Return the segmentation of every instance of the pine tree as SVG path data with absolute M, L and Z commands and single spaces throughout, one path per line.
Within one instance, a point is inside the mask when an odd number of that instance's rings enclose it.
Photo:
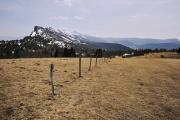
M 68 51 L 67 47 L 64 48 L 63 57 L 68 57 Z
M 177 51 L 178 54 L 180 54 L 180 48 L 178 48 Z
M 73 47 L 71 47 L 70 52 L 70 57 L 75 57 L 75 49 L 74 51 Z
M 55 48 L 55 52 L 54 57 L 58 57 L 58 53 L 59 53 L 57 48 L 56 50 Z

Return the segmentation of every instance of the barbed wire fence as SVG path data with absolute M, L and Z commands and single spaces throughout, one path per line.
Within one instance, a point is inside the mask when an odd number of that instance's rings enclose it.
M 70 81 L 64 79 L 68 77 L 66 76 L 72 76 L 73 79 L 77 80 L 82 77 L 85 76 L 86 76 L 87 73 L 94 70 L 94 69 L 103 64 L 107 64 L 111 58 L 112 57 L 106 56 L 108 55 L 99 57 L 98 56 L 90 55 L 90 57 L 83 57 L 82 54 L 79 54 L 79 56 L 75 58 L 60 58 L 61 60 L 62 61 L 66 63 L 67 64 L 61 64 L 64 66 L 60 66 L 59 75 L 60 74 L 59 76 L 58 76 L 60 80 L 63 80 L 63 82 L 68 82 Z M 55 64 L 50 64 L 50 78 L 51 92 L 52 96 L 55 96 L 56 94 L 56 90 L 57 86 L 55 82 L 56 81 L 54 75 L 58 73 L 53 73 L 58 71 L 54 69 L 57 67 L 59 67 L 59 66 L 55 66 Z M 71 69 L 70 67 L 68 72 L 66 68 L 67 66 L 71 66 Z M 65 77 L 62 77 L 63 76 Z

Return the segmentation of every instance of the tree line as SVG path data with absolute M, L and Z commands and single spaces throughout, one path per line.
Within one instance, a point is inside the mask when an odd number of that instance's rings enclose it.
M 39 57 L 37 58 L 46 57 L 75 57 L 79 55 L 80 54 L 84 54 L 82 55 L 87 57 L 91 56 L 91 55 L 100 57 L 104 56 L 102 54 L 103 50 L 101 49 L 84 48 L 79 46 L 67 45 L 66 44 L 64 48 L 60 47 L 56 44 L 47 44 L 50 43 L 50 40 L 46 40 L 39 36 L 34 37 L 28 36 L 21 40 L 17 40 L 5 41 L 4 40 L 0 41 L 0 58 L 32 58 Z
M 125 53 L 133 53 L 135 57 L 136 56 L 140 56 L 148 53 L 163 52 L 178 52 L 176 53 L 180 54 L 180 48 L 176 49 L 169 50 L 163 49 L 153 49 L 155 50 L 147 49 L 139 49 L 135 50 L 123 51 L 118 50 L 114 51 L 108 49 L 94 48 L 89 48 L 77 46 L 70 45 L 70 46 L 67 45 L 63 48 L 60 47 L 56 44 L 49 44 L 50 42 L 50 40 L 46 40 L 40 36 L 33 37 L 29 36 L 21 40 L 1 41 L 0 42 L 0 58 L 18 58 L 45 57 L 76 57 L 80 54 L 81 54 L 85 57 L 93 56 L 94 57 L 107 57 L 120 56 L 124 54 Z

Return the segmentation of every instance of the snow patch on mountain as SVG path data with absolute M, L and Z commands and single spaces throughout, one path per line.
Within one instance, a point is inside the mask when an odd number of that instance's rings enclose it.
M 45 39 L 45 40 L 49 40 L 50 42 L 47 44 L 55 44 L 59 46 L 59 47 L 63 47 L 63 49 L 66 45 L 68 46 L 72 44 L 85 45 L 86 43 L 80 41 L 80 37 L 79 39 L 80 35 L 79 37 L 73 35 L 69 33 L 67 33 L 58 29 L 59 30 L 56 30 L 50 27 L 44 28 L 40 26 L 35 26 L 33 31 L 31 32 L 30 36 L 33 37 L 39 36 Z
M 33 31 L 30 36 L 32 37 L 36 36 L 36 32 Z

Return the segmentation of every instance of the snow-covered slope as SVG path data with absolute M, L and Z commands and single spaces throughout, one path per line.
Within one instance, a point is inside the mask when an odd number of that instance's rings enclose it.
M 78 45 L 84 44 L 83 42 L 82 44 L 78 38 L 74 36 L 59 30 L 54 30 L 54 29 L 50 27 L 44 28 L 40 26 L 35 26 L 33 31 L 31 32 L 30 37 L 33 38 L 38 36 L 44 39 L 44 40 L 48 40 L 50 42 L 47 44 L 55 44 L 59 46 L 60 47 L 64 48 L 65 46 Z
M 77 51 L 90 51 L 99 48 L 111 50 L 120 50 L 124 51 L 131 50 L 131 49 L 127 47 L 120 44 L 113 43 L 95 42 L 90 39 L 87 36 L 77 32 L 76 33 L 72 33 L 64 32 L 60 30 L 54 30 L 53 28 L 49 27 L 43 28 L 45 27 L 38 26 L 34 26 L 34 28 L 31 33 L 27 36 L 26 35 L 23 39 L 17 40 L 13 42 L 13 39 L 12 41 L 13 45 L 15 43 L 17 46 L 26 51 L 48 51 L 52 49 L 59 49 L 59 51 L 63 52 L 63 49 L 66 48 L 70 49 L 71 48 L 75 49 Z M 3 43 L 1 44 L 5 44 L 7 43 Z

